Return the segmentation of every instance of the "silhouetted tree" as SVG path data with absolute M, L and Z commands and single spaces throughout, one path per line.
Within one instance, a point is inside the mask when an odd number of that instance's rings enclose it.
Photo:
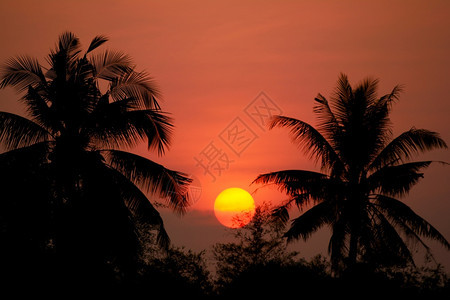
M 148 159 L 119 149 L 129 149 L 145 141 L 149 150 L 156 150 L 161 156 L 169 145 L 173 121 L 161 110 L 157 99 L 160 95 L 153 81 L 146 72 L 137 72 L 129 56 L 109 49 L 99 53 L 94 51 L 108 40 L 103 36 L 95 36 L 86 52 L 82 52 L 79 40 L 73 33 L 67 32 L 60 36 L 56 45 L 47 58 L 48 68 L 43 68 L 36 58 L 24 56 L 9 59 L 1 68 L 0 79 L 0 88 L 13 87 L 24 94 L 20 101 L 26 106 L 28 118 L 6 112 L 0 112 L 0 143 L 9 151 L 0 155 L 1 173 L 13 186 L 2 186 L 10 192 L 5 192 L 8 197 L 2 200 L 1 218 L 3 233 L 20 223 L 22 228 L 15 228 L 14 236 L 33 234 L 27 239 L 43 252 L 54 253 L 56 267 L 68 277 L 56 275 L 62 281 L 78 280 L 82 282 L 97 281 L 103 277 L 98 275 L 107 270 L 108 276 L 116 277 L 126 273 L 133 273 L 137 241 L 134 228 L 134 219 L 154 225 L 158 230 L 158 242 L 164 246 L 168 246 L 169 239 L 164 229 L 162 219 L 147 197 L 148 193 L 167 200 L 170 207 L 178 213 L 183 213 L 188 203 L 186 188 L 190 180 L 185 174 L 171 170 Z M 33 216 L 29 219 L 23 218 L 22 215 Z
M 319 256 L 313 258 L 310 262 L 298 257 L 298 252 L 287 250 L 286 240 L 283 236 L 285 225 L 273 221 L 271 217 L 271 208 L 267 203 L 257 207 L 251 222 L 241 228 L 231 229 L 236 241 L 227 243 L 218 243 L 213 246 L 213 256 L 216 266 L 216 284 L 218 296 L 231 297 L 240 297 L 285 296 L 292 295 L 295 290 L 302 289 L 306 291 L 323 283 L 329 275 L 327 271 L 327 263 Z
M 132 290 L 138 295 L 142 295 L 146 290 L 151 290 L 153 295 L 160 295 L 166 297 L 194 297 L 197 299 L 212 296 L 213 288 L 205 256 L 205 251 L 197 252 L 180 247 L 171 246 L 166 249 L 159 247 L 157 243 L 157 238 L 151 225 L 145 224 L 141 224 L 137 227 L 141 233 L 140 238 L 139 273 L 136 283 Z
M 286 244 L 283 235 L 283 227 L 276 223 L 270 221 L 270 210 L 268 204 L 263 205 L 256 207 L 254 216 L 248 224 L 240 228 L 232 229 L 232 233 L 237 242 L 218 243 L 213 246 L 213 256 L 216 263 L 217 282 L 219 286 L 224 286 L 230 282 L 246 269 L 253 265 L 263 265 L 272 261 L 276 261 L 281 264 L 292 261 L 298 253 L 294 252 L 286 252 Z M 240 223 L 239 219 L 234 221 Z
M 275 184 L 291 198 L 274 211 L 274 216 L 286 223 L 289 219 L 289 208 L 295 204 L 303 213 L 293 220 L 290 228 L 285 235 L 289 241 L 300 238 L 307 240 L 312 234 L 325 225 L 331 228 L 332 234 L 329 245 L 333 270 L 338 271 L 343 269 L 352 270 L 358 262 L 364 262 L 375 266 L 413 262 L 412 254 L 405 241 L 405 237 L 424 246 L 428 250 L 422 238 L 434 239 L 449 249 L 450 243 L 429 223 L 398 199 L 408 194 L 410 190 L 423 176 L 422 170 L 429 166 L 433 161 L 410 161 L 413 155 L 433 149 L 447 148 L 446 143 L 439 137 L 438 133 L 422 129 L 413 128 L 392 139 L 392 131 L 389 116 L 392 105 L 399 97 L 402 88 L 397 86 L 388 94 L 381 97 L 377 96 L 378 80 L 367 78 L 355 87 L 351 86 L 346 75 L 341 74 L 330 102 L 320 94 L 315 98 L 314 110 L 319 122 L 316 128 L 303 121 L 284 116 L 275 116 L 270 123 L 269 128 L 282 127 L 289 128 L 292 140 L 312 159 L 321 164 L 321 172 L 298 170 L 285 170 L 259 175 L 254 182 L 261 184 Z
M 439 299 L 437 297 L 446 295 L 448 297 L 450 290 L 450 280 L 442 265 L 429 260 L 428 263 L 423 266 L 418 267 L 409 265 L 405 267 L 395 267 L 383 268 L 379 270 L 387 279 L 393 282 L 403 290 L 411 291 L 418 295 L 423 299 Z

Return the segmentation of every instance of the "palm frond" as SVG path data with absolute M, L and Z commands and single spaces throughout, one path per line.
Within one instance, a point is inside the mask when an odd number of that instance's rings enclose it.
M 396 257 L 407 261 L 414 264 L 414 260 L 412 254 L 407 245 L 395 227 L 396 223 L 392 224 L 377 208 L 371 205 L 371 212 L 373 212 L 376 217 L 377 222 L 372 222 L 371 226 L 374 236 L 368 239 L 368 243 L 366 243 L 366 252 L 369 252 L 375 261 L 385 260 L 389 258 L 393 259 Z
M 173 125 L 172 124 L 172 119 L 163 113 L 159 111 L 155 110 L 145 110 L 141 111 L 135 111 L 130 113 L 136 114 L 145 113 L 146 117 L 143 120 L 145 128 L 145 134 L 147 139 L 148 145 L 148 149 L 156 149 L 159 155 L 164 154 L 166 148 L 170 145 L 171 141 L 170 137 L 171 137 Z
M 98 147 L 107 148 L 134 147 L 138 145 L 138 143 L 144 141 L 145 137 L 145 129 L 139 124 L 143 123 L 141 118 L 135 118 L 136 114 L 130 114 L 126 106 L 121 107 L 120 105 L 109 105 L 106 98 L 106 104 L 102 105 L 103 100 L 100 100 L 97 106 L 88 119 L 86 128 L 84 129 L 91 138 L 92 142 Z
M 423 173 L 418 172 L 421 170 L 428 167 L 433 161 L 421 161 L 419 162 L 414 162 L 392 166 L 385 166 L 374 173 L 367 178 L 368 188 L 371 191 L 379 191 L 384 194 L 394 196 L 401 196 L 406 195 L 413 186 L 423 177 Z
M 57 51 L 63 51 L 69 54 L 73 54 L 71 56 L 75 53 L 78 53 L 81 46 L 79 40 L 79 39 L 74 33 L 67 31 L 66 31 L 59 36 L 57 47 Z
M 370 155 L 367 156 L 368 160 L 364 163 L 367 167 L 373 160 L 388 143 L 392 136 L 391 122 L 389 116 L 390 110 L 393 102 L 398 99 L 401 88 L 400 86 L 396 86 L 390 94 L 383 96 L 379 99 L 372 100 L 370 104 L 368 105 L 364 116 L 363 125 L 366 130 L 365 134 L 367 147 L 365 151 Z
M 348 104 L 354 96 L 353 94 L 353 90 L 348 79 L 348 76 L 342 73 L 341 73 L 338 78 L 337 84 L 331 99 L 332 101 L 332 107 L 335 115 L 338 121 L 342 123 L 346 123 L 348 115 L 348 108 L 349 108 Z
M 54 114 L 50 108 L 47 101 L 45 93 L 40 92 L 39 90 L 29 86 L 28 90 L 24 97 L 21 100 L 26 106 L 28 112 L 34 121 L 44 128 L 50 132 L 55 132 L 59 130 L 62 125 L 54 118 Z
M 282 204 L 272 209 L 270 216 L 271 220 L 279 224 L 285 225 L 289 220 L 289 210 L 294 203 L 298 207 L 301 212 L 308 203 L 311 198 L 310 194 L 306 193 L 301 194 L 296 194 L 291 198 L 287 200 Z
M 53 86 L 53 93 L 57 95 L 64 92 L 64 90 L 69 87 L 65 84 L 70 76 L 72 79 L 76 76 L 80 60 L 79 55 L 81 51 L 81 46 L 78 38 L 72 32 L 65 32 L 60 36 L 55 49 L 51 50 L 47 58 L 47 61 L 50 66 L 49 70 L 45 73 L 46 77 L 50 79 Z
M 329 140 L 331 145 L 333 146 L 333 141 L 337 139 L 340 133 L 341 135 L 341 126 L 337 120 L 330 106 L 328 100 L 324 96 L 319 93 L 315 99 L 315 104 L 313 108 L 313 112 L 317 114 L 319 122 L 318 127 L 319 132 L 326 138 Z
M 286 170 L 266 174 L 262 174 L 257 177 L 253 183 L 270 184 L 276 185 L 280 191 L 285 193 L 291 197 L 289 204 L 294 204 L 302 211 L 305 206 L 311 203 L 316 203 L 324 200 L 334 202 L 342 200 L 345 196 L 348 188 L 347 183 L 343 181 L 331 178 L 324 174 L 310 171 L 296 170 Z
M 118 146 L 127 146 L 131 147 L 136 146 L 138 142 L 146 141 L 149 149 L 156 149 L 159 155 L 164 154 L 166 148 L 170 146 L 172 130 L 172 119 L 160 111 L 148 109 L 149 110 L 132 110 L 133 101 L 130 105 L 129 101 L 124 100 L 119 102 L 105 103 L 104 106 L 101 102 L 92 114 L 89 123 L 88 130 L 99 144 L 114 148 Z
M 281 116 L 274 116 L 269 126 L 270 130 L 275 127 L 285 127 L 290 128 L 291 137 L 293 142 L 299 146 L 309 157 L 314 159 L 316 163 L 320 160 L 322 170 L 332 169 L 334 173 L 336 170 L 343 171 L 343 165 L 335 151 L 323 135 L 322 135 L 312 126 L 302 121 L 292 118 Z
M 312 171 L 298 170 L 285 170 L 281 171 L 278 171 L 259 175 L 251 184 L 269 184 L 267 183 L 281 184 L 285 182 L 292 182 L 311 181 L 315 181 L 315 180 L 328 178 L 327 174 L 324 174 Z
M 7 86 L 11 86 L 16 88 L 20 91 L 26 90 L 30 86 L 36 86 L 40 84 L 45 84 L 46 80 L 41 67 L 37 59 L 31 57 L 25 56 L 18 56 L 18 57 L 7 60 L 5 64 L 1 66 L 0 71 L 0 88 L 3 88 Z
M 135 218 L 140 222 L 143 222 L 147 224 L 152 225 L 157 228 L 158 232 L 157 237 L 157 241 L 160 246 L 167 249 L 170 243 L 170 239 L 164 227 L 163 221 L 158 211 L 156 210 L 147 197 L 139 188 L 121 173 L 112 169 L 113 176 L 117 183 L 122 197 L 127 207 Z
M 323 186 L 326 180 L 328 180 L 328 176 L 324 174 L 316 172 L 311 171 L 297 170 L 283 170 L 264 174 L 260 174 L 251 184 L 274 184 L 278 186 L 281 191 L 285 192 L 291 196 L 304 193 L 310 193 L 316 190 L 318 186 Z
M 387 196 L 378 194 L 374 200 L 374 202 L 379 208 L 382 212 L 397 223 L 402 223 L 406 225 L 414 232 L 420 236 L 435 240 L 440 243 L 448 249 L 450 249 L 450 244 L 440 232 L 434 227 L 424 219 L 418 215 L 408 206 L 402 202 L 394 198 Z
M 148 109 L 161 109 L 157 100 L 161 95 L 157 86 L 153 79 L 145 72 L 139 72 L 131 71 L 125 73 L 111 81 L 111 85 L 109 91 L 114 101 L 120 100 L 124 98 L 129 98 L 134 100 L 140 107 Z
M 386 214 L 386 217 L 384 211 L 380 210 L 377 203 L 370 203 L 371 210 L 374 211 L 378 218 L 384 218 L 387 222 L 400 231 L 405 234 L 406 238 L 413 241 L 414 243 L 418 243 L 422 245 L 428 253 L 429 251 L 430 253 L 430 249 L 420 237 L 417 233 L 413 230 L 404 222 L 400 220 L 391 217 L 390 215 Z M 385 195 L 381 195 L 378 194 L 373 196 L 377 197 L 386 197 Z
M 108 41 L 108 39 L 107 37 L 102 35 L 99 35 L 95 37 L 94 38 L 91 42 L 86 52 L 86 54 L 94 50 L 103 44 Z
M 192 180 L 183 173 L 167 169 L 161 165 L 138 155 L 118 150 L 102 150 L 101 152 L 107 159 L 110 166 L 123 174 L 127 178 L 146 191 L 167 200 L 170 207 L 176 212 L 181 214 L 184 213 L 189 204 L 189 197 L 187 188 Z
M 380 98 L 377 104 L 377 105 L 381 106 L 388 105 L 389 107 L 393 104 L 392 103 L 398 100 L 401 93 L 403 92 L 404 88 L 402 85 L 396 85 L 391 92 L 391 93 L 385 95 Z
M 47 163 L 47 156 L 49 148 L 53 142 L 44 141 L 32 144 L 32 145 L 14 149 L 0 154 L 0 168 L 4 173 L 8 169 L 20 169 L 19 172 L 23 172 L 25 167 L 29 171 L 37 171 L 39 166 L 42 164 Z M 22 165 L 24 168 L 21 168 Z
M 133 68 L 131 58 L 127 55 L 121 52 L 114 51 L 108 50 L 103 51 L 105 52 L 93 55 L 89 59 L 94 68 L 95 76 L 97 78 L 103 79 L 108 81 L 112 81 L 125 75 L 132 72 Z
M 373 104 L 377 102 L 377 92 L 379 80 L 368 77 L 364 79 L 358 84 L 354 90 L 353 95 L 354 96 L 352 100 L 351 106 L 356 107 L 360 107 L 362 114 L 369 107 L 373 105 Z
M 370 165 L 369 170 L 377 170 L 385 165 L 403 161 L 409 159 L 414 154 L 440 148 L 447 149 L 447 145 L 444 140 L 440 137 L 438 133 L 422 129 L 413 128 L 403 133 L 389 143 L 379 154 Z
M 55 49 L 51 51 L 47 59 L 47 61 L 51 67 L 49 71 L 49 75 L 54 78 L 58 74 L 61 78 L 65 78 L 65 76 L 61 76 L 74 67 L 81 51 L 81 45 L 79 39 L 76 35 L 68 31 L 61 34 L 58 39 Z
M 322 202 L 317 204 L 292 221 L 291 227 L 285 234 L 289 242 L 293 240 L 301 238 L 306 241 L 312 234 L 325 225 L 330 224 L 334 221 L 333 217 L 335 213 L 332 205 L 328 202 Z
M 271 220 L 277 223 L 284 225 L 288 222 L 290 217 L 289 214 L 289 210 L 288 212 L 289 205 L 282 205 L 273 209 L 271 213 Z
M 39 125 L 30 120 L 15 114 L 4 112 L 0 112 L 0 142 L 9 150 L 29 146 L 36 143 L 47 141 L 51 136 L 49 132 Z

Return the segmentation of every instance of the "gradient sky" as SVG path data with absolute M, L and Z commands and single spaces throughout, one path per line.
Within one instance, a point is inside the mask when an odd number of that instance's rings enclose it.
M 196 1 L 92 1 L 82 0 L 72 1 L 42 0 L 38 1 L 2 0 L 0 4 L 0 62 L 20 54 L 29 54 L 43 61 L 62 31 L 69 30 L 78 35 L 85 46 L 99 33 L 110 37 L 107 47 L 131 54 L 139 70 L 146 70 L 156 79 L 163 94 L 162 108 L 173 115 L 176 127 L 171 148 L 163 158 L 147 152 L 144 146 L 133 150 L 138 153 L 174 169 L 194 175 L 203 192 L 186 216 L 180 218 L 162 209 L 167 229 L 175 245 L 188 247 L 195 250 L 208 249 L 213 243 L 228 239 L 226 229 L 217 222 L 212 211 L 215 197 L 226 187 L 240 187 L 252 192 L 259 187 L 249 185 L 259 173 L 291 168 L 318 170 L 315 166 L 292 145 L 285 130 L 260 128 L 247 114 L 260 100 L 261 91 L 283 114 L 315 124 L 312 108 L 314 98 L 319 92 L 329 97 L 340 72 L 346 73 L 353 84 L 368 76 L 380 78 L 380 93 L 388 93 L 397 84 L 404 84 L 405 91 L 394 108 L 392 118 L 396 135 L 414 126 L 439 132 L 446 142 L 450 143 L 449 101 L 450 71 L 450 1 Z M 428 220 L 450 240 L 449 167 L 435 165 L 427 170 L 423 179 L 405 200 L 416 212 Z M 230 163 L 221 173 L 206 174 L 197 162 L 212 146 L 221 151 L 221 164 Z M 308 243 L 298 242 L 293 246 L 305 256 L 326 252 L 328 232 L 324 229 Z M 0 110 L 23 114 L 13 90 L 0 90 Z M 263 188 L 253 195 L 257 204 L 266 201 L 278 202 L 286 197 L 272 188 Z M 436 151 L 419 158 L 450 162 L 450 151 Z M 450 268 L 450 256 L 439 246 L 435 251 L 437 259 Z M 245 128 L 247 135 L 234 141 L 236 153 L 229 147 L 232 129 L 241 132 Z

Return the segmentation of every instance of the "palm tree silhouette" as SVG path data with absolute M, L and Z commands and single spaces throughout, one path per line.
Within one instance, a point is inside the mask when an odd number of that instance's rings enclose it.
M 97 54 L 94 50 L 106 42 L 108 38 L 97 35 L 90 44 L 86 52 L 82 53 L 79 39 L 72 32 L 65 32 L 60 36 L 55 48 L 46 59 L 50 68 L 44 69 L 36 58 L 21 56 L 8 60 L 1 70 L 0 89 L 10 86 L 25 94 L 20 100 L 26 107 L 30 118 L 0 111 L 0 142 L 9 151 L 0 155 L 0 164 L 3 169 L 19 174 L 16 178 L 29 178 L 24 184 L 44 179 L 47 187 L 40 213 L 49 215 L 46 237 L 62 260 L 80 262 L 80 253 L 86 253 L 83 259 L 93 263 L 111 261 L 126 267 L 136 248 L 136 236 L 131 218 L 152 224 L 158 231 L 158 240 L 161 245 L 168 245 L 169 240 L 160 215 L 148 199 L 146 192 L 167 200 L 168 205 L 177 213 L 183 213 L 189 203 L 187 189 L 190 179 L 183 173 L 171 170 L 140 156 L 119 149 L 130 148 L 141 142 L 146 142 L 149 150 L 156 150 L 161 156 L 170 144 L 170 137 L 172 130 L 172 119 L 162 112 L 157 99 L 161 96 L 152 80 L 146 72 L 137 72 L 129 56 L 119 52 L 108 50 Z
M 346 75 L 341 74 L 330 102 L 320 94 L 315 98 L 314 112 L 317 116 L 319 122 L 316 128 L 305 122 L 284 116 L 274 116 L 269 125 L 270 129 L 277 127 L 289 127 L 292 140 L 312 159 L 321 166 L 321 172 L 298 170 L 285 170 L 259 175 L 253 183 L 277 185 L 280 190 L 286 192 L 291 198 L 274 210 L 274 217 L 286 223 L 289 219 L 288 209 L 295 204 L 303 213 L 293 220 L 290 228 L 285 235 L 289 241 L 301 238 L 306 240 L 320 228 L 326 225 L 330 227 L 332 232 L 328 250 L 331 256 L 332 269 L 337 273 L 344 270 L 352 270 L 358 262 L 372 263 L 377 266 L 390 263 L 413 262 L 412 254 L 405 241 L 406 238 L 419 243 L 429 250 L 422 238 L 434 239 L 449 249 L 450 244 L 434 227 L 397 198 L 407 195 L 410 190 L 423 176 L 422 170 L 429 166 L 433 161 L 409 161 L 414 154 L 438 148 L 447 148 L 446 144 L 437 133 L 422 129 L 413 128 L 392 139 L 392 134 L 389 116 L 392 105 L 399 97 L 402 87 L 396 86 L 391 93 L 377 98 L 378 80 L 367 78 L 352 89 Z

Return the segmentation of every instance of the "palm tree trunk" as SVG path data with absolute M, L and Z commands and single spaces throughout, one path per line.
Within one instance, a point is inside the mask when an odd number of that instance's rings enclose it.
M 356 227 L 355 229 L 352 229 L 352 231 L 350 239 L 350 243 L 349 252 L 348 256 L 347 269 L 352 270 L 355 265 L 357 261 L 358 239 L 358 235 L 356 231 Z
M 358 244 L 360 231 L 361 219 L 361 204 L 362 194 L 360 190 L 359 180 L 359 172 L 354 172 L 350 182 L 351 189 L 350 193 L 349 206 L 348 208 L 351 216 L 350 223 L 350 241 L 348 257 L 347 266 L 347 270 L 351 271 L 355 265 L 357 261 L 358 248 Z

